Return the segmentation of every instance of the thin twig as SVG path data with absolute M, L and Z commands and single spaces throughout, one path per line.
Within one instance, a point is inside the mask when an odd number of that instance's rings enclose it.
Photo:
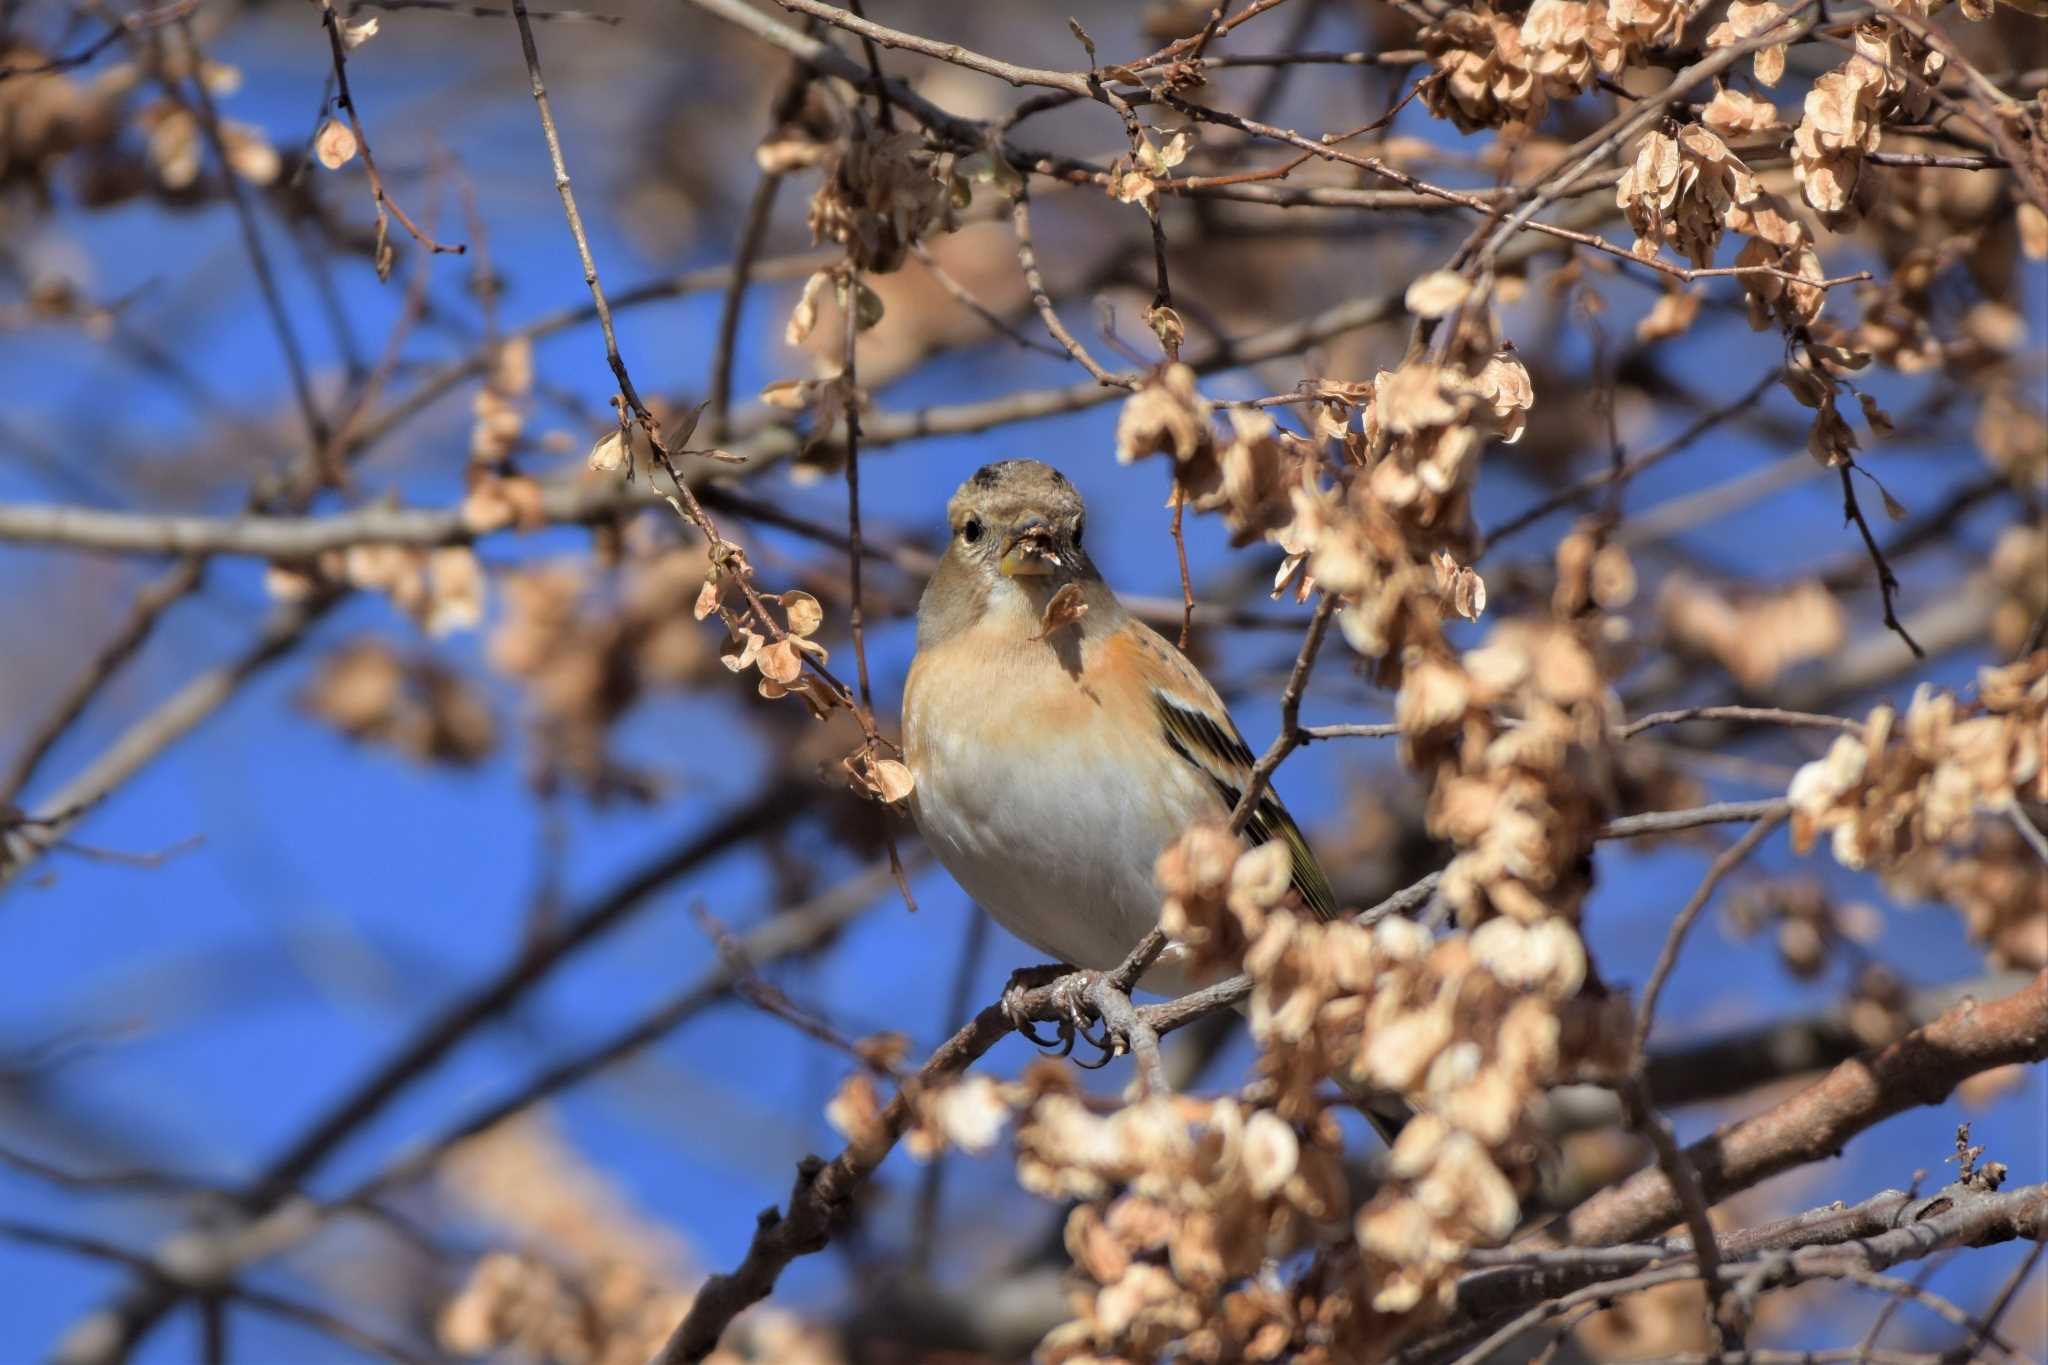
M 1713 860 L 1692 895 L 1676 915 L 1642 994 L 1631 1046 L 1632 1068 L 1639 1078 L 1659 998 L 1677 960 L 1687 934 L 1721 882 L 1743 862 L 1786 817 L 1778 812 L 1760 819 L 1733 844 Z
M 1859 531 L 1877 572 L 1885 625 L 1905 642 L 1916 658 L 1925 658 L 1926 654 L 1898 618 L 1895 611 L 1894 598 L 1900 586 L 1864 515 L 1856 496 L 1852 477 L 1853 463 L 1845 461 L 1839 468 L 1844 500 L 1844 519 L 1854 523 Z
M 1024 334 L 974 296 L 964 285 L 942 266 L 928 247 L 920 241 L 912 247 L 912 252 L 931 276 L 949 296 L 980 318 L 990 329 L 1019 347 L 1060 360 L 1069 358 L 1067 353 L 1060 348 Z
M 860 278 L 849 259 L 842 281 L 843 347 L 842 359 L 845 478 L 847 494 L 847 546 L 850 601 L 849 624 L 856 662 L 858 704 L 855 713 L 869 753 L 886 744 L 876 727 L 865 639 L 863 583 L 863 549 L 860 504 L 859 465 L 861 434 L 861 402 L 858 386 L 857 354 Z M 895 831 L 884 816 L 883 836 L 890 864 L 906 907 L 914 913 L 917 907 L 896 842 Z
M 1405 173 L 1378 158 L 1349 153 L 1318 139 L 1193 102 L 1170 92 L 1161 95 L 1162 102 L 1190 117 L 1279 141 L 1313 153 L 1318 157 L 1359 167 L 1408 189 L 1478 213 L 1492 220 L 1497 218 L 1493 203 L 1473 193 L 1436 185 Z M 1817 279 L 1768 265 L 1697 268 L 1680 266 L 1654 257 L 1647 257 L 1589 232 L 1516 215 L 1515 230 L 1542 234 L 1579 245 L 1689 283 L 1708 278 L 1766 276 L 1821 291 L 1875 278 L 1870 270 Z
M 731 964 L 722 959 L 629 1025 L 544 1068 L 513 1089 L 450 1123 L 432 1138 L 416 1144 L 335 1201 L 338 1207 L 360 1207 L 433 1169 L 446 1154 L 465 1141 L 637 1055 L 734 992 L 736 980 Z M 782 910 L 736 940 L 745 961 L 757 964 L 814 953 L 834 943 L 843 930 L 883 895 L 891 881 L 887 866 L 875 864 L 811 900 Z M 571 919 L 571 929 L 581 925 L 579 917 Z
M 1509 518 L 1486 534 L 1473 559 L 1475 563 L 1499 542 L 1617 480 L 1629 478 L 1681 452 L 1726 421 L 1754 408 L 1758 401 L 1781 381 L 1781 368 L 1773 367 L 1738 397 L 1699 416 L 1674 437 L 1616 467 L 1610 467 L 1579 480 Z
M 792 1026 L 798 1031 L 882 1075 L 902 1080 L 901 1073 L 875 1050 L 831 1024 L 818 1011 L 800 1006 L 778 987 L 767 981 L 758 971 L 739 938 L 701 904 L 692 907 L 692 915 L 716 947 L 720 959 L 731 979 L 734 992 L 763 1012 Z
M 1964 1354 L 1965 1359 L 1974 1357 L 1981 1345 L 1993 1337 L 1998 1322 L 2015 1301 L 2020 1288 L 2048 1248 L 2048 1236 L 2037 1240 L 2015 1267 L 1986 1310 L 1969 1347 Z M 2016 1354 L 2007 1346 L 2007 1354 Z
M 1696 721 L 1772 724 L 1798 728 L 1832 729 L 1852 734 L 1862 734 L 1862 724 L 1848 718 L 1787 710 L 1780 708 L 1737 706 L 1702 706 L 1648 714 L 1619 728 L 1616 733 L 1619 738 L 1631 738 L 1651 728 Z
M 321 0 L 321 20 L 327 35 L 338 103 L 346 113 L 366 175 L 376 210 L 375 266 L 381 280 L 389 271 L 387 216 L 394 217 L 419 244 L 432 253 L 464 254 L 465 244 L 444 244 L 422 230 L 387 192 L 350 89 L 347 72 L 347 47 L 332 0 Z
M 1337 597 L 1326 593 L 1319 598 L 1282 695 L 1280 732 L 1254 765 L 1230 817 L 1229 826 L 1233 833 L 1241 833 L 1260 804 L 1280 763 L 1302 742 L 1298 720 L 1301 700 L 1337 605 Z
M 199 108 L 201 129 L 224 182 L 262 298 L 287 367 L 313 459 L 333 473 L 332 458 L 328 451 L 328 427 L 314 396 L 308 367 L 281 295 L 267 250 L 263 245 L 247 190 L 232 164 L 221 129 L 219 113 L 208 83 L 196 73 L 205 71 L 205 58 L 188 17 L 180 17 L 176 23 L 190 58 L 191 86 Z
M 1027 194 L 1021 188 L 1011 200 L 1011 219 L 1019 263 L 1034 306 L 1047 329 L 1064 350 L 1103 386 L 1124 389 L 1133 388 L 1132 381 L 1111 373 L 1099 364 L 1059 318 L 1040 272 L 1032 242 Z
M 119 669 L 150 639 L 165 613 L 195 590 L 203 578 L 204 559 L 187 556 L 139 592 L 113 637 L 103 644 L 50 713 L 27 738 L 4 778 L 0 778 L 0 805 L 18 798 L 48 754 Z
M 8 885 L 47 850 L 62 843 L 72 828 L 112 792 L 206 719 L 237 692 L 241 686 L 291 651 L 336 602 L 334 596 L 323 595 L 279 609 L 248 649 L 229 660 L 196 675 L 129 727 L 66 783 L 47 796 L 38 811 L 11 829 L 0 819 L 0 889 Z
M 708 397 L 708 438 L 714 445 L 726 435 L 729 422 L 733 367 L 744 298 L 771 222 L 774 204 L 785 176 L 779 171 L 764 171 L 754 187 L 723 296 Z M 796 115 L 814 72 L 808 63 L 797 62 L 770 105 L 771 131 Z
M 1621 1088 L 1628 1125 L 1649 1139 L 1661 1170 L 1675 1192 L 1686 1226 L 1693 1238 L 1694 1258 L 1705 1293 L 1710 1327 L 1716 1328 L 1723 1346 L 1740 1349 L 1746 1342 L 1741 1307 L 1728 1288 L 1719 1286 L 1720 1266 L 1718 1244 L 1699 1175 L 1685 1152 L 1679 1146 L 1669 1122 L 1656 1110 L 1643 1077 L 1641 1052 L 1637 1053 L 1629 1075 Z
M 815 18 L 857 36 L 865 43 L 909 51 L 1005 81 L 1014 86 L 1043 86 L 1086 98 L 1093 98 L 1088 79 L 1081 74 L 1021 66 L 996 59 L 955 44 L 938 41 L 878 24 L 845 9 L 812 0 L 776 0 L 786 9 Z M 881 85 L 879 71 L 875 71 L 876 84 Z
M 2017 802 L 2007 809 L 2011 821 L 2023 840 L 2044 864 L 2048 864 L 2048 837 L 2035 824 L 2022 805 Z
M 1184 653 L 1189 649 L 1193 613 L 1195 604 L 1183 530 L 1183 515 L 1187 498 L 1186 490 L 1176 473 L 1173 485 L 1172 498 L 1173 512 L 1170 531 L 1175 548 L 1182 593 L 1182 615 L 1177 647 Z
M 0 80 L 23 77 L 57 74 L 87 65 L 104 50 L 142 30 L 166 25 L 190 15 L 198 8 L 198 0 L 176 0 L 177 2 L 158 9 L 140 11 L 113 24 L 84 48 L 31 65 L 0 65 Z
M 1303 743 L 1341 738 L 1383 738 L 1399 736 L 1404 728 L 1397 723 L 1344 723 L 1301 727 L 1300 733 Z
M 389 12 L 424 11 L 447 13 L 478 18 L 498 19 L 510 16 L 510 9 L 475 4 L 459 3 L 454 0 L 350 0 L 350 10 L 372 8 Z M 536 8 L 528 10 L 530 19 L 537 21 L 591 22 L 615 28 L 624 22 L 623 17 L 582 10 Z
M 1596 836 L 1603 839 L 1639 837 L 1645 835 L 1676 832 L 1714 824 L 1769 820 L 1782 817 L 1790 812 L 1790 801 L 1777 798 L 1751 801 L 1731 801 L 1674 811 L 1650 812 L 1617 818 L 1605 824 Z
M 232 1283 L 197 1282 L 181 1277 L 158 1260 L 95 1237 L 56 1230 L 10 1219 L 0 1220 L 0 1237 L 120 1265 L 149 1280 L 209 1299 L 224 1298 L 276 1318 L 306 1326 L 358 1350 L 401 1365 L 432 1365 L 432 1358 L 367 1331 L 312 1304 Z
M 524 0 L 512 0 L 512 13 L 516 23 L 533 96 L 543 128 L 556 187 L 576 247 L 586 286 L 591 293 L 596 317 L 602 331 L 607 361 L 619 385 L 620 393 L 636 415 L 648 423 L 652 420 L 632 383 L 618 345 L 612 317 L 576 202 L 541 69 L 535 40 Z

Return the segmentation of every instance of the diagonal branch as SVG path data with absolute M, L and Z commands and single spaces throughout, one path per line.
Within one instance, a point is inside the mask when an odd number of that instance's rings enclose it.
M 1932 1022 L 1888 1046 L 1842 1063 L 1815 1083 L 1766 1110 L 1714 1133 L 1685 1150 L 1711 1203 L 1790 1168 L 1834 1155 L 1855 1135 L 1908 1108 L 1941 1103 L 1964 1079 L 1998 1066 L 2048 1060 L 2048 970 L 2025 987 L 1989 1004 L 1966 999 Z M 1645 1170 L 1619 1185 L 1603 1190 L 1551 1224 L 1534 1245 L 1594 1246 L 1636 1239 L 1673 1223 L 1681 1212 L 1675 1190 L 1662 1170 Z

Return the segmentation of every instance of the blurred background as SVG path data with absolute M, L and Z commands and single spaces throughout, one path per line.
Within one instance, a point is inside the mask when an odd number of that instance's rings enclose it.
M 853 1037 L 900 1030 L 919 1059 L 1033 954 L 977 917 L 901 817 L 851 792 L 837 763 L 860 739 L 844 713 L 823 725 L 718 666 L 717 630 L 689 619 L 704 554 L 639 482 L 588 523 L 493 531 L 414 588 L 356 591 L 306 611 L 299 580 L 253 556 L 107 552 L 0 538 L 0 797 L 41 816 L 109 762 L 134 768 L 48 849 L 15 850 L 0 914 L 0 1200 L 4 1218 L 154 1255 L 184 1229 L 222 1226 L 225 1190 L 361 1201 L 284 1233 L 242 1280 L 433 1354 L 458 1349 L 446 1316 L 483 1252 L 544 1246 L 672 1295 L 735 1261 L 804 1154 L 839 1149 L 823 1110 L 851 1063 L 723 988 L 706 914 L 750 943 L 767 979 Z M 14 0 L 1 10 L 0 196 L 0 502 L 163 514 L 515 507 L 536 486 L 610 499 L 616 478 L 583 472 L 615 391 L 555 187 L 513 20 L 497 8 L 408 0 L 344 12 L 350 88 L 391 201 L 456 254 L 429 254 L 395 221 L 383 281 L 362 157 L 329 171 L 314 142 L 334 87 L 319 7 L 211 2 L 114 34 L 100 5 Z M 1501 320 L 1535 383 L 1528 436 L 1486 455 L 1475 519 L 1488 532 L 1551 499 L 1553 509 L 1484 548 L 1492 614 L 1547 600 L 1554 545 L 1583 515 L 1612 507 L 1637 572 L 1626 710 L 1751 700 L 1851 716 L 2014 656 L 2048 597 L 2038 557 L 2048 283 L 1991 176 L 1897 168 L 1898 217 L 1819 242 L 1829 273 L 1880 269 L 1970 233 L 1973 248 L 1939 257 L 1918 335 L 1856 380 L 1898 427 L 1860 456 L 1905 514 L 1875 521 L 1925 662 L 1891 635 L 1836 475 L 1806 455 L 1807 412 L 1779 385 L 1776 335 L 1751 333 L 1735 281 L 1704 282 L 1689 330 L 1641 338 L 1663 282 L 1593 256 L 1538 255 Z M 837 326 L 793 348 L 783 326 L 819 251 L 804 220 L 816 173 L 797 169 L 764 206 L 755 151 L 807 117 L 775 116 L 789 58 L 689 3 L 534 15 L 537 44 L 585 223 L 635 382 L 670 415 L 709 396 L 727 275 L 751 212 L 767 214 L 732 353 L 731 418 L 697 435 L 747 452 L 708 507 L 769 583 L 817 595 L 836 672 L 852 675 L 837 454 L 773 437 L 800 416 L 758 405 L 765 384 L 832 374 Z M 881 436 L 861 459 L 869 660 L 883 732 L 893 735 L 923 567 L 942 545 L 944 499 L 981 463 L 1026 454 L 1057 463 L 1089 499 L 1091 549 L 1111 582 L 1174 633 L 1180 592 L 1163 462 L 1115 463 L 1115 401 L 925 438 L 890 417 L 1085 382 L 1032 316 L 999 193 L 985 183 L 930 260 L 1033 347 L 996 333 L 919 259 L 872 281 L 886 308 L 860 353 Z M 2002 995 L 2048 958 L 2048 909 L 2036 866 L 1992 923 L 1791 850 L 1777 833 L 1719 895 L 1671 980 L 1654 1042 L 1665 1050 L 1811 1021 L 1838 1051 L 1885 1041 L 1963 990 Z M 789 1269 L 750 1349 L 777 1359 L 1016 1357 L 1057 1320 L 1060 1211 L 1017 1189 L 1003 1155 L 924 1166 L 898 1150 L 832 1248 Z M 1191 357 L 1438 269 L 1471 227 L 1443 213 L 1167 199 L 1162 212 Z M 1733 1201 L 1745 1221 L 1943 1177 L 1958 1121 L 2022 1182 L 2048 1176 L 2042 1075 L 2013 1069 Z M 1367 905 L 1442 863 L 1390 740 L 1335 740 L 1296 753 L 1277 782 L 1350 905 Z M 1150 238 L 1142 214 L 1093 188 L 1035 182 L 1033 236 L 1061 316 L 1111 366 L 1149 363 Z M 1188 517 L 1196 653 L 1256 750 L 1271 740 L 1306 609 L 1265 596 L 1278 555 Z M 1150 51 L 1206 14 L 1175 5 L 965 6 L 887 0 L 873 17 L 1031 66 L 1082 69 L 1069 9 L 1109 60 Z M 1731 831 L 1601 847 L 1585 933 L 1610 984 L 1641 986 L 1674 914 Z M 1827 733 L 1714 727 L 1654 731 L 1629 746 L 1635 810 L 1777 795 Z M 0 1237 L 0 1361 L 42 1360 L 133 1284 L 117 1259 Z M 1379 117 L 1413 69 L 1335 64 L 1216 71 L 1210 100 L 1310 134 Z M 1413 103 L 1381 135 L 1404 163 L 1448 185 L 1489 186 L 1610 115 L 1602 95 L 1556 109 L 1535 145 L 1460 134 Z M 1408 329 L 1397 307 L 1384 320 L 1203 381 L 1219 399 L 1285 392 L 1306 375 L 1359 381 L 1399 360 Z M 1233 34 L 1227 52 L 1411 48 L 1415 25 L 1392 6 L 1299 0 Z M 355 1362 L 365 1348 L 261 1311 L 228 1315 L 235 1361 Z M 1807 1289 L 1759 1333 L 1790 1347 L 1852 1339 L 1877 1301 L 1836 1285 Z M 1327 653 L 1302 710 L 1309 723 L 1389 720 L 1391 700 L 1341 644 Z M 1554 1196 L 1598 1186 L 1643 1160 L 1631 1138 L 1562 1117 Z M 886 67 L 962 117 L 994 117 L 1023 98 L 998 81 L 891 53 Z M 1017 139 L 1101 164 L 1123 146 L 1110 112 L 1085 102 L 1034 118 Z M 1697 1349 L 1671 1323 L 1608 1314 L 1571 1349 L 1611 1360 Z M 1993 70 L 2042 66 L 2041 25 L 2006 9 L 1965 36 Z M 2024 1250 L 2010 1245 L 1934 1267 L 1931 1288 L 1981 1305 Z M 1228 1085 L 1250 1048 L 1231 1028 L 1175 1043 L 1190 1084 Z M 445 1157 L 437 1145 L 567 1061 L 596 1056 L 582 1074 Z M 205 1316 L 181 1305 L 149 1331 L 133 1361 L 204 1360 Z M 1574 484 L 1704 423 L 1704 434 L 1607 497 Z M 1675 1108 L 1684 1139 L 1769 1101 L 1769 1087 Z M 2007 1328 L 2038 1344 L 2048 1320 L 2037 1273 Z M 233 181 L 191 117 L 202 86 L 222 121 Z M 888 874 L 883 832 L 899 839 L 919 908 L 907 910 Z M 321 437 L 347 466 L 341 489 L 304 481 Z M 1369 185 L 1346 168 L 1307 166 L 1291 184 Z M 1847 325 L 1878 305 L 1840 290 L 1826 315 Z M 1937 1340 L 1938 1320 L 1907 1308 L 1896 1338 Z M 1011 1074 L 1034 1054 L 1012 1037 L 984 1065 Z M 51 724 L 98 677 L 74 723 Z

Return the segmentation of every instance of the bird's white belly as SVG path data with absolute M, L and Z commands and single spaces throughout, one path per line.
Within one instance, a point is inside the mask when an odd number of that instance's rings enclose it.
M 1153 875 L 1158 853 L 1185 823 L 1183 783 L 1136 780 L 1149 775 L 1125 772 L 1114 784 L 1100 780 L 1109 756 L 1088 752 L 1084 736 L 1068 736 L 1026 748 L 969 737 L 928 744 L 912 801 L 921 831 L 935 855 L 975 901 L 1014 935 L 1058 961 L 1095 969 L 1113 968 L 1157 921 L 1161 896 Z M 1174 994 L 1187 987 L 1171 962 L 1162 962 L 1143 982 L 1147 989 Z

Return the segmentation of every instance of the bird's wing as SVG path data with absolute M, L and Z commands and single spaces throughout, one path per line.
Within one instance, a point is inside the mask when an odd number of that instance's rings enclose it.
M 1142 622 L 1128 621 L 1132 662 L 1148 689 L 1154 715 L 1171 749 L 1200 772 L 1215 789 L 1227 812 L 1236 808 L 1251 777 L 1256 759 L 1238 732 L 1214 688 L 1177 648 Z M 1305 838 L 1268 783 L 1246 823 L 1243 834 L 1255 845 L 1282 839 L 1289 850 L 1293 886 L 1307 906 L 1322 920 L 1336 917 L 1335 895 Z

